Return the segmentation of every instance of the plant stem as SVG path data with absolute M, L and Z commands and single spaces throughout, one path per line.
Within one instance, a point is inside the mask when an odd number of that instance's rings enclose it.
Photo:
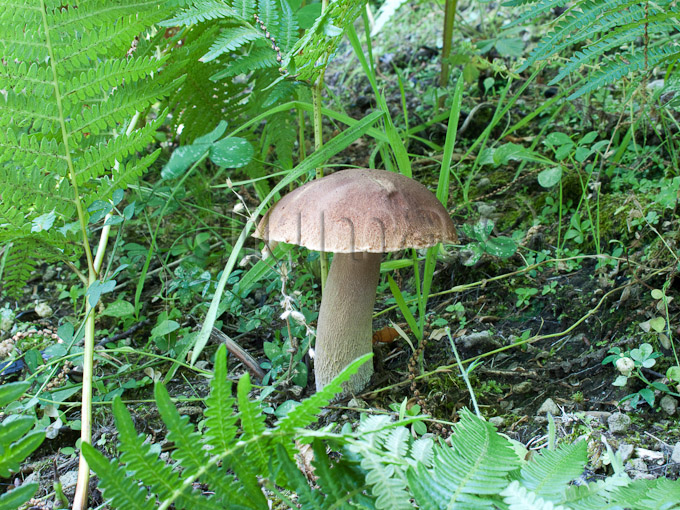
M 439 85 L 440 89 L 445 88 L 448 83 L 449 75 L 449 57 L 451 52 L 452 40 L 452 36 L 455 16 L 457 8 L 457 0 L 446 0 L 443 35 L 443 42 L 441 68 L 439 80 Z M 446 96 L 442 94 L 439 98 L 438 102 L 438 106 L 441 110 L 444 106 Z
M 316 83 L 312 89 L 313 107 L 313 115 L 315 151 L 318 151 L 323 145 L 322 120 L 322 95 L 324 80 L 324 71 L 322 70 L 318 78 Z M 326 253 L 320 251 L 320 274 L 321 278 L 322 294 L 325 288 L 328 274 L 328 259 Z M 316 179 L 323 178 L 323 167 L 316 167 Z

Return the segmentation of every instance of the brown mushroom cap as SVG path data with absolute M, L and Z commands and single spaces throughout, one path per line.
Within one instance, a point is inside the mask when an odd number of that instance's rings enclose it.
M 426 248 L 441 242 L 456 244 L 458 240 L 454 225 L 445 208 L 425 186 L 403 175 L 383 170 L 367 169 L 347 169 L 308 183 L 284 196 L 265 216 L 259 224 L 254 236 L 262 239 L 299 245 L 312 250 L 339 253 L 365 252 L 378 253 L 395 251 L 407 248 Z

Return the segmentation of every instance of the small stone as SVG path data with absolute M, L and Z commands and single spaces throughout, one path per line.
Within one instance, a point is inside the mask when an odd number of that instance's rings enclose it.
M 52 308 L 46 303 L 42 302 L 37 304 L 35 308 L 35 312 L 42 318 L 46 318 L 52 316 L 53 312 Z
M 489 417 L 489 422 L 497 428 L 499 429 L 503 427 L 505 424 L 505 418 L 501 416 L 495 416 L 490 418 Z
M 488 204 L 483 203 L 479 203 L 477 206 L 478 212 L 482 218 L 491 218 L 492 216 L 496 211 L 496 206 Z
M 675 464 L 680 464 L 680 442 L 677 442 L 674 447 L 671 456 L 671 461 L 677 463 Z
M 514 393 L 523 394 L 532 391 L 533 387 L 532 383 L 529 381 L 524 381 L 522 382 L 512 386 L 512 392 Z
M 492 183 L 490 179 L 486 177 L 482 177 L 484 178 L 479 179 L 478 184 L 477 183 L 478 188 L 485 188 L 491 185 Z
M 368 404 L 364 400 L 356 398 L 353 398 L 348 402 L 347 406 L 351 408 L 355 408 L 364 409 L 368 408 Z
M 623 463 L 625 464 L 627 461 L 631 459 L 634 449 L 635 448 L 631 445 L 627 444 L 623 443 L 625 444 L 621 444 L 617 451 L 617 452 L 620 456 Z
M 662 397 L 659 403 L 661 409 L 669 415 L 673 416 L 677 411 L 678 405 L 678 401 L 673 397 L 669 395 L 664 395 L 666 396 Z
M 485 331 L 473 332 L 459 337 L 458 340 L 466 349 L 477 347 L 484 347 L 488 346 L 495 347 L 499 347 L 500 344 L 496 338 L 495 339 L 490 330 L 483 330 Z
M 561 414 L 561 412 L 559 408 L 551 398 L 547 398 L 539 408 L 537 412 L 538 415 L 543 416 L 547 414 L 550 414 L 554 416 L 557 416 Z
M 664 460 L 664 456 L 663 452 L 650 450 L 648 449 L 638 447 L 635 450 L 637 457 L 645 461 L 651 462 L 655 462 L 658 464 L 663 464 Z
M 514 402 L 511 400 L 502 400 L 499 405 L 500 405 L 501 409 L 505 410 L 506 411 L 510 411 L 514 406 Z
M 42 278 L 44 283 L 45 282 L 49 282 L 53 280 L 57 275 L 57 271 L 55 267 L 53 266 L 49 266 L 44 272 Z
M 69 489 L 74 491 L 78 476 L 78 470 L 72 470 L 74 471 L 69 471 L 58 477 L 62 485 L 63 490 L 70 493 Z
M 636 458 L 631 460 L 630 460 L 626 466 L 628 469 L 641 472 L 647 472 L 648 468 L 646 464 L 642 459 Z
M 626 415 L 620 412 L 616 412 L 610 416 L 607 420 L 610 432 L 614 434 L 625 432 L 631 423 L 631 419 Z
M 585 411 L 585 416 L 590 417 L 591 417 L 598 420 L 603 423 L 607 421 L 608 419 L 612 414 L 611 412 L 605 411 Z

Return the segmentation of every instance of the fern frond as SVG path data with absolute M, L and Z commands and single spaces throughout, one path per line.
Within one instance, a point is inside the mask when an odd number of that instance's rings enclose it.
M 255 10 L 255 4 L 257 3 L 252 0 L 234 0 L 232 6 L 234 10 L 241 19 L 250 21 L 253 17 Z
M 129 483 L 129 479 L 119 475 L 119 467 L 116 459 L 108 460 L 92 446 L 88 443 L 83 443 L 82 448 L 83 454 L 87 460 L 91 469 L 97 473 L 99 478 L 99 487 L 103 494 L 113 507 L 135 510 L 153 510 L 155 507 L 154 501 L 147 498 L 148 492 L 138 485 Z
M 238 431 L 236 424 L 237 420 L 233 407 L 236 401 L 232 396 L 231 381 L 227 381 L 226 352 L 225 346 L 221 345 L 215 356 L 215 362 L 214 375 L 211 381 L 211 390 L 209 395 L 206 399 L 205 422 L 206 429 L 205 438 L 207 444 L 219 451 L 226 451 L 232 446 L 232 442 Z
M 674 510 L 680 510 L 680 480 L 672 480 L 665 478 L 658 478 L 652 485 L 646 493 L 639 506 L 649 510 L 655 509 Z
M 134 476 L 138 477 L 146 486 L 162 500 L 171 497 L 178 487 L 183 491 L 180 495 L 176 496 L 175 505 L 179 508 L 196 508 L 204 498 L 197 498 L 198 493 L 182 486 L 180 475 L 158 457 L 158 452 L 154 452 L 151 445 L 145 442 L 143 434 L 137 435 L 131 418 L 121 399 L 116 397 L 113 404 L 113 408 L 116 426 L 119 434 L 119 441 L 120 461 L 126 465 L 126 469 Z M 214 506 L 205 503 L 202 508 L 208 509 Z
M 286 0 L 281 0 L 282 15 L 277 31 L 277 42 L 284 53 L 290 50 L 299 36 L 299 27 L 296 16 L 294 14 L 290 6 Z
M 192 5 L 182 10 L 180 13 L 169 19 L 160 23 L 161 26 L 171 27 L 172 26 L 187 26 L 210 20 L 222 18 L 237 17 L 238 15 L 237 11 L 224 3 L 216 0 L 200 0 L 192 2 Z
M 131 46 L 133 39 L 147 30 L 166 13 L 157 1 L 145 0 L 122 1 L 90 0 L 75 5 L 60 1 L 29 1 L 22 3 L 0 0 L 0 46 L 3 56 L 0 73 L 8 85 L 0 100 L 0 184 L 3 190 L 0 217 L 8 221 L 0 236 L 0 242 L 13 242 L 12 252 L 25 251 L 46 261 L 52 260 L 59 248 L 67 258 L 75 254 L 66 226 L 76 221 L 76 204 L 91 204 L 95 199 L 110 200 L 112 192 L 134 182 L 157 155 L 131 158 L 147 146 L 163 118 L 138 129 L 127 129 L 131 118 L 163 97 L 172 94 L 182 81 L 178 74 L 170 77 L 160 72 L 167 58 L 156 55 L 136 55 Z M 28 258 L 14 269 L 5 272 L 5 284 L 15 292 L 34 263 Z M 35 219 L 52 211 L 60 224 L 47 233 L 31 226 Z M 66 234 L 55 233 L 60 226 Z
M 543 498 L 552 501 L 561 500 L 562 494 L 556 487 L 565 488 L 573 480 L 581 475 L 587 461 L 587 444 L 583 441 L 574 444 L 566 445 L 561 445 L 556 450 L 544 449 L 531 462 L 524 465 L 521 470 L 520 481 L 521 485 Z
M 215 38 L 219 36 L 220 26 L 204 24 L 192 28 L 188 33 L 183 34 L 186 44 L 173 52 L 173 61 L 164 72 L 173 75 L 186 75 L 186 78 L 177 92 L 172 95 L 168 106 L 175 111 L 172 120 L 175 128 L 183 126 L 180 137 L 181 144 L 189 144 L 198 136 L 213 129 L 224 119 L 237 119 L 244 110 L 247 102 L 249 84 L 243 81 L 239 82 L 228 80 L 213 82 L 209 78 L 223 68 L 222 57 L 206 63 L 200 62 L 200 58 L 207 53 Z
M 330 383 L 310 397 L 304 400 L 287 414 L 278 424 L 279 430 L 285 434 L 292 434 L 295 429 L 306 427 L 315 421 L 322 407 L 328 405 L 333 398 L 342 391 L 342 384 L 349 380 L 353 374 L 357 372 L 360 366 L 368 361 L 372 356 L 372 352 L 358 358 L 344 368 Z
M 508 510 L 571 510 L 561 505 L 556 505 L 549 501 L 544 500 L 535 493 L 523 487 L 516 481 L 512 481 L 500 494 L 503 496 L 503 500 L 508 506 Z
M 647 67 L 651 68 L 663 62 L 677 60 L 680 56 L 680 52 L 676 52 L 670 47 L 666 46 L 662 47 L 649 49 L 646 56 L 642 51 L 634 55 L 628 55 L 624 56 L 618 55 L 613 57 L 608 64 L 604 65 L 581 89 L 570 95 L 567 99 L 572 100 L 586 93 L 591 92 L 616 81 L 624 77 L 630 73 L 643 70 Z
M 276 55 L 269 47 L 261 48 L 254 49 L 247 54 L 241 55 L 227 65 L 225 69 L 211 76 L 211 81 L 217 81 L 226 78 L 248 73 L 262 69 L 271 68 L 277 65 Z
M 230 28 L 225 29 L 219 37 L 214 42 L 207 53 L 200 58 L 201 62 L 209 62 L 215 59 L 221 55 L 228 52 L 233 51 L 247 43 L 263 37 L 261 33 L 251 27 L 245 26 Z
M 577 50 L 568 63 L 551 83 L 556 83 L 588 64 L 599 67 L 594 76 L 589 78 L 588 83 L 568 98 L 573 99 L 585 93 L 593 91 L 628 75 L 652 70 L 656 64 L 678 61 L 680 48 L 677 42 L 680 29 L 677 20 L 680 15 L 680 8 L 676 2 L 664 0 L 650 4 L 635 0 L 577 0 L 556 21 L 553 29 L 543 36 L 519 70 L 523 70 L 539 61 L 561 54 L 568 48 L 593 41 Z M 511 25 L 526 23 L 552 8 L 567 4 L 559 0 L 515 0 L 505 5 L 533 4 Z M 596 64 L 603 59 L 607 62 L 602 67 Z
M 302 505 L 302 508 L 313 510 L 324 510 L 323 495 L 318 491 L 313 491 L 300 471 L 292 460 L 290 460 L 288 453 L 282 445 L 278 443 L 277 448 L 277 456 L 280 463 L 287 478 L 293 487 L 298 498 L 298 502 Z
M 32 272 L 37 265 L 37 261 L 29 256 L 34 251 L 28 246 L 18 241 L 7 247 L 9 251 L 6 256 L 5 267 L 3 275 L 3 290 L 11 297 L 17 297 L 21 295 L 21 290 L 30 278 Z
M 239 409 L 239 414 L 242 430 L 241 441 L 248 441 L 263 435 L 266 429 L 265 424 L 265 417 L 259 405 L 256 401 L 249 400 L 248 396 L 252 388 L 249 375 L 247 372 L 241 377 L 237 386 L 237 397 Z M 260 471 L 266 468 L 269 456 L 267 452 L 266 442 L 264 441 L 253 441 L 251 453 L 251 461 L 254 465 L 255 471 Z
M 332 2 L 324 12 L 287 53 L 281 65 L 296 75 L 299 80 L 314 82 L 321 71 L 334 53 L 344 33 L 344 29 L 357 18 L 364 5 L 363 0 L 347 0 Z
M 508 473 L 518 468 L 519 460 L 506 439 L 498 435 L 492 425 L 482 421 L 465 409 L 451 439 L 451 448 L 436 447 L 432 470 L 426 469 L 420 462 L 416 468 L 409 468 L 407 475 L 417 502 L 427 506 L 426 498 L 431 497 L 433 504 L 431 508 L 452 508 L 464 510 L 472 509 L 491 508 L 495 502 L 492 497 L 482 497 L 499 494 L 501 490 L 507 486 Z
M 162 124 L 165 118 L 165 113 L 158 118 L 139 129 L 135 137 L 129 137 L 123 136 L 115 138 L 106 143 L 97 144 L 83 151 L 80 159 L 74 161 L 78 183 L 82 185 L 93 179 L 101 177 L 118 162 L 125 160 L 128 156 L 144 149 L 153 139 L 153 135 Z M 120 174 L 115 181 L 119 187 L 123 187 L 136 181 L 142 173 L 154 161 L 150 161 L 144 164 L 140 172 L 136 172 L 133 178 L 125 178 Z
M 277 6 L 275 0 L 258 0 L 258 16 L 260 20 L 267 28 L 268 32 L 276 33 L 278 25 L 278 20 L 279 16 Z

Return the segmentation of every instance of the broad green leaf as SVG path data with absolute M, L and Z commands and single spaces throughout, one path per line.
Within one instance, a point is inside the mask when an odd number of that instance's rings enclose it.
M 559 167 L 554 167 L 544 170 L 539 173 L 537 178 L 538 182 L 542 187 L 547 188 L 554 186 L 560 182 L 562 174 L 562 168 L 558 166 Z
M 16 400 L 23 395 L 26 390 L 31 386 L 30 382 L 19 381 L 0 385 L 0 407 L 3 407 L 12 402 Z
M 122 300 L 118 300 L 114 302 L 109 304 L 102 314 L 102 315 L 120 318 L 131 316 L 134 314 L 134 305 L 128 301 Z
M 39 216 L 34 219 L 33 218 L 31 231 L 32 233 L 46 231 L 50 229 L 53 225 L 56 218 L 55 210 L 52 211 Z
M 204 143 L 178 147 L 173 152 L 170 159 L 161 172 L 162 179 L 173 179 L 178 177 L 188 170 L 190 166 L 201 158 L 210 148 L 210 143 Z
M 38 483 L 28 483 L 3 494 L 0 497 L 0 510 L 15 510 L 33 497 L 38 488 Z
M 173 320 L 166 319 L 154 328 L 152 329 L 151 334 L 152 337 L 161 337 L 173 332 L 180 328 L 180 324 Z
M 514 240 L 505 236 L 501 236 L 493 238 L 487 240 L 484 246 L 485 251 L 491 255 L 503 258 L 511 257 L 517 251 L 517 246 Z
M 209 157 L 218 167 L 239 168 L 248 164 L 252 158 L 253 154 L 253 147 L 247 140 L 237 137 L 228 137 L 217 142 L 211 147 Z

